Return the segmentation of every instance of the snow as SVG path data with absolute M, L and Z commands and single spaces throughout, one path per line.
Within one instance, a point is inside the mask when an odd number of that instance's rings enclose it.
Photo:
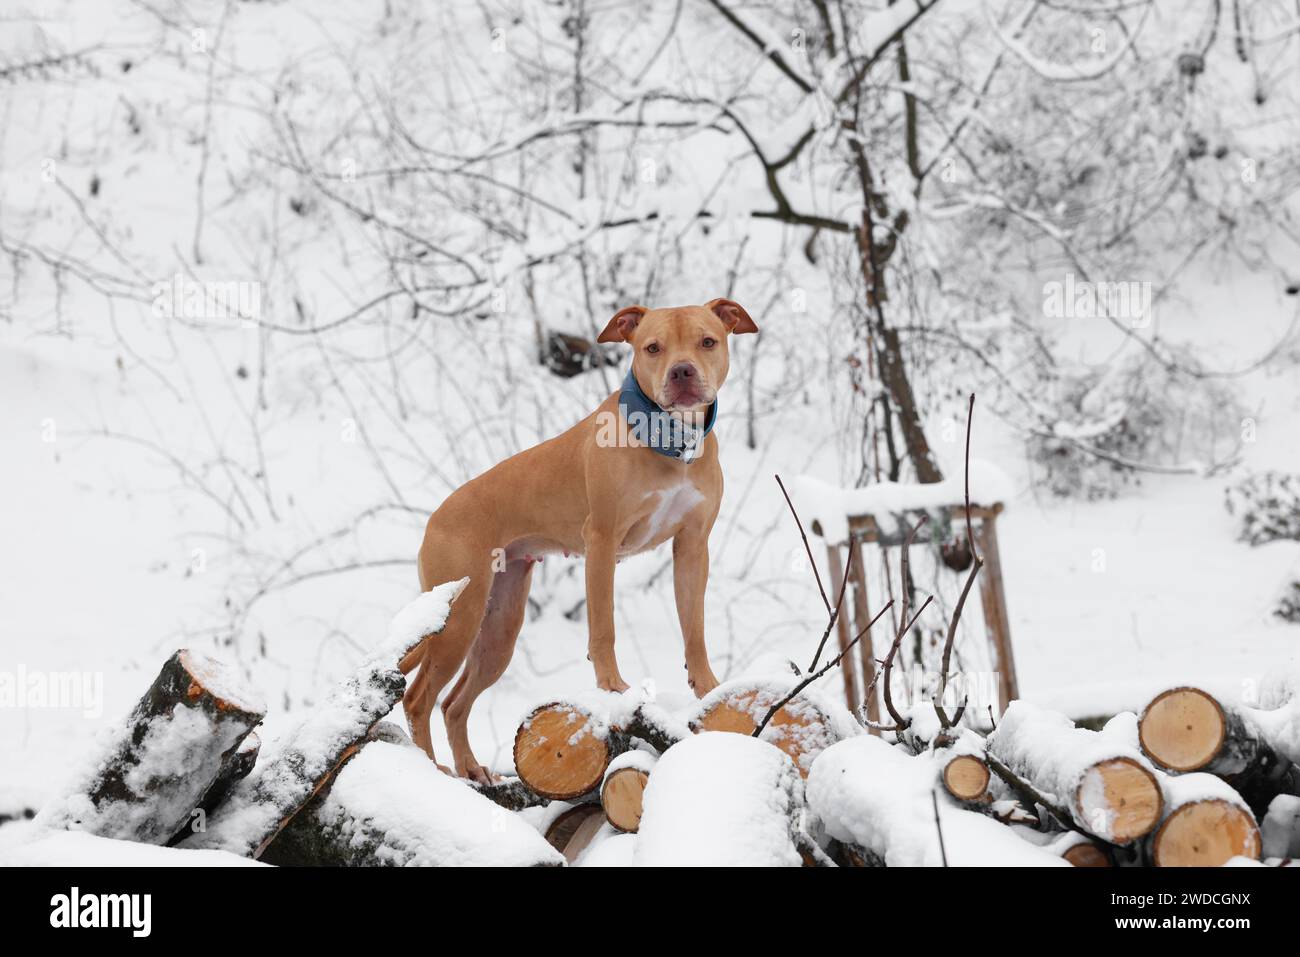
M 1249 812 L 1249 807 L 1232 786 L 1216 775 L 1203 772 L 1195 772 L 1184 774 L 1163 776 L 1161 782 L 1165 799 L 1166 815 L 1188 804 L 1204 801 L 1216 800 L 1226 802 Z
M 579 855 L 572 866 L 578 867 L 633 867 L 637 835 L 619 832 L 610 825 L 606 823 L 593 837 L 591 842 Z
M 470 581 L 467 577 L 457 581 L 441 584 L 421 594 L 405 606 L 394 616 L 389 628 L 385 642 L 376 650 L 369 662 L 380 665 L 398 661 L 424 637 L 441 631 L 450 613 L 450 606 Z
M 965 476 L 959 471 L 940 482 L 922 485 L 884 481 L 857 488 L 840 488 L 808 475 L 799 475 L 790 484 L 791 497 L 806 528 L 810 528 L 814 520 L 818 523 L 827 542 L 844 542 L 848 538 L 848 518 L 868 515 L 875 516 L 878 522 L 907 511 L 928 510 L 963 504 L 965 500 Z M 971 504 L 987 506 L 1005 502 L 1012 497 L 1013 487 L 1004 470 L 989 462 L 972 458 L 969 475 Z
M 93 803 L 88 795 L 111 761 L 117 760 L 133 731 L 125 725 L 104 736 L 100 759 L 71 774 L 59 795 L 43 807 L 34 820 L 42 826 L 84 831 L 107 838 L 131 838 L 156 844 L 166 842 L 186 821 L 218 769 L 218 757 L 234 745 L 246 726 L 232 721 L 213 722 L 201 709 L 178 704 L 170 713 L 153 719 L 133 752 L 139 761 L 128 768 L 121 782 L 131 796 Z
M 98 836 L 80 831 L 69 831 L 43 826 L 39 821 L 22 821 L 0 826 L 0 867 L 217 867 L 266 866 L 250 859 L 220 851 L 208 850 L 184 850 Z
M 523 819 L 484 798 L 467 785 L 443 773 L 418 749 L 381 742 L 371 742 L 342 769 L 315 815 L 324 825 L 339 829 L 343 839 L 358 843 L 379 842 L 378 859 L 399 866 L 532 866 L 540 863 L 563 864 L 563 858 Z
M 1285 673 L 1276 675 L 1262 683 L 1258 696 L 1261 704 L 1276 706 L 1271 708 L 1243 708 L 1243 713 L 1257 725 L 1264 738 L 1274 750 L 1294 763 L 1300 764 L 1300 695 L 1296 694 L 1297 675 Z
M 265 714 L 267 705 L 264 697 L 235 664 L 225 659 L 187 649 L 180 652 L 182 663 L 188 673 L 197 679 L 206 691 L 219 701 L 250 714 Z
M 1262 858 L 1286 858 L 1300 856 L 1300 796 L 1281 794 L 1273 798 L 1263 819 L 1260 823 L 1262 840 Z
M 917 756 L 876 736 L 864 735 L 834 744 L 815 763 L 806 785 L 809 809 L 831 838 L 865 847 L 883 858 L 885 866 L 942 866 L 944 851 L 950 866 L 1068 866 L 1066 862 L 1019 838 L 1006 826 L 986 816 L 959 808 L 941 787 L 940 778 L 942 767 L 932 751 Z M 932 795 L 937 797 L 944 846 L 941 851 Z
M 1032 767 L 1032 782 L 1047 796 L 1071 811 L 1079 823 L 1100 837 L 1109 838 L 1115 815 L 1105 810 L 1103 778 L 1094 766 L 1109 759 L 1126 758 L 1155 773 L 1149 761 L 1132 742 L 1136 736 L 1136 717 L 1131 715 L 1117 716 L 1101 733 L 1075 727 L 1069 717 L 1019 699 L 1011 703 L 988 740 L 989 750 L 1013 770 L 1027 775 Z M 1083 809 L 1091 809 L 1086 820 Z
M 658 760 L 656 754 L 650 751 L 635 748 L 624 752 L 613 759 L 606 770 L 605 779 L 607 780 L 618 771 L 629 768 L 641 771 L 648 775 L 653 769 Z
M 774 746 L 750 736 L 726 732 L 700 733 L 670 748 L 657 763 L 644 794 L 643 813 L 633 855 L 636 866 L 801 866 L 802 859 L 791 841 L 791 816 L 802 795 L 802 784 L 790 758 Z

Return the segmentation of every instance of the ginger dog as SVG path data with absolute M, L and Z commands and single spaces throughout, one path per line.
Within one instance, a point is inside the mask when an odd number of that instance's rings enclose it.
M 746 311 L 732 300 L 716 299 L 703 306 L 655 309 L 631 306 L 616 313 L 597 341 L 630 343 L 634 351 L 632 369 L 621 390 L 605 400 L 595 412 L 564 433 L 505 460 L 452 493 L 429 519 L 418 559 L 421 589 L 467 576 L 470 581 L 453 605 L 446 627 L 401 661 L 404 674 L 420 666 L 402 701 L 414 740 L 433 759 L 430 718 L 437 696 L 463 664 L 464 669 L 442 706 L 456 774 L 485 782 L 491 777 L 473 755 L 466 730 L 470 711 L 478 696 L 506 671 L 523 621 L 533 566 L 545 553 L 585 554 L 588 653 L 599 689 L 626 691 L 615 656 L 614 567 L 618 559 L 673 541 L 674 587 L 689 685 L 699 697 L 717 686 L 704 645 L 704 598 L 709 568 L 708 541 L 724 489 L 716 437 L 711 433 L 717 394 L 729 371 L 728 336 L 759 331 Z

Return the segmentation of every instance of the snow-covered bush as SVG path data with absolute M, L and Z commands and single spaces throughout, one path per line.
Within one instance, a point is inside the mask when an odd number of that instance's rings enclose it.
M 1225 506 L 1230 514 L 1240 521 L 1239 539 L 1253 546 L 1280 539 L 1300 540 L 1300 475 L 1268 471 L 1250 475 L 1226 490 Z
M 1220 462 L 1233 449 L 1242 416 L 1235 394 L 1222 383 L 1197 376 L 1198 364 L 1191 356 L 1178 355 L 1171 361 L 1146 353 L 1100 366 L 1051 370 L 1041 411 L 1051 426 L 1033 431 L 1028 441 L 1029 457 L 1038 467 L 1043 485 L 1056 496 L 1092 500 L 1115 498 L 1127 485 L 1139 483 L 1143 468 L 1205 470 Z

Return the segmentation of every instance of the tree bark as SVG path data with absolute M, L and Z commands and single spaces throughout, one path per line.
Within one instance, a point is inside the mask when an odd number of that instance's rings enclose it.
M 532 826 L 477 794 L 473 789 L 441 772 L 419 749 L 383 741 L 366 742 L 355 758 L 280 831 L 261 856 L 262 861 L 283 866 L 558 866 L 564 861 Z
M 180 650 L 172 656 L 105 749 L 99 753 L 73 789 L 44 808 L 36 819 L 52 827 L 85 831 L 103 837 L 163 845 L 184 825 L 228 767 L 241 744 L 263 717 L 266 709 L 233 670 L 194 651 Z

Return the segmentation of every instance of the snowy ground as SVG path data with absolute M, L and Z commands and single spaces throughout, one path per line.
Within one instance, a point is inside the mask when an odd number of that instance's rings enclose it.
M 275 510 L 254 501 L 243 532 L 180 471 L 214 447 L 249 453 L 241 425 L 252 385 L 229 370 L 258 360 L 256 335 L 233 328 L 190 341 L 182 364 L 168 332 L 126 314 L 117 333 L 102 298 L 83 294 L 57 307 L 49 299 L 21 303 L 30 323 L 0 323 L 0 672 L 79 672 L 102 677 L 103 700 L 90 709 L 0 707 L 0 819 L 39 807 L 96 734 L 130 708 L 172 650 L 188 645 L 239 660 L 271 704 L 270 734 L 285 715 L 310 705 L 384 635 L 389 619 L 416 591 L 415 558 L 425 515 L 454 483 L 579 418 L 603 396 L 595 373 L 562 383 L 495 380 L 463 337 L 441 331 L 446 373 L 414 397 L 416 407 L 396 481 L 404 506 L 354 524 L 358 510 L 397 498 L 376 480 L 361 445 L 341 438 L 339 423 L 349 415 L 296 348 L 279 354 L 264 453 Z M 1140 706 L 1153 690 L 1174 682 L 1198 682 L 1231 698 L 1250 692 L 1249 680 L 1295 662 L 1300 628 L 1273 620 L 1269 611 L 1288 571 L 1300 561 L 1300 543 L 1277 543 L 1253 549 L 1239 542 L 1221 502 L 1230 477 L 1154 477 L 1114 502 L 1064 503 L 1042 496 L 1009 427 L 980 406 L 972 454 L 1000 464 L 1015 488 L 1000 526 L 1002 558 L 1022 695 L 1080 718 Z M 821 345 L 802 368 L 765 368 L 759 381 L 775 390 L 791 375 L 807 381 L 761 419 L 759 449 L 746 450 L 738 389 L 723 389 L 718 423 L 728 490 L 713 538 L 708 624 L 713 668 L 724 681 L 779 657 L 808 658 L 825 619 L 772 473 L 842 479 L 839 435 L 817 381 Z M 590 687 L 583 615 L 566 616 L 582 598 L 580 563 L 549 557 L 512 668 L 478 703 L 470 728 L 479 759 L 506 771 L 517 721 L 533 704 Z M 1297 299 L 1275 298 L 1245 271 L 1187 281 L 1162 327 L 1170 340 L 1200 343 L 1216 368 L 1244 368 L 1293 321 Z M 621 669 L 629 681 L 653 679 L 667 707 L 688 703 L 666 548 L 619 565 L 617 607 Z M 111 157 L 97 166 L 131 190 L 141 246 L 159 255 L 175 237 L 151 232 L 158 222 L 182 238 L 190 231 L 193 157 L 169 161 L 168 144 L 153 142 L 145 157 Z M 1258 438 L 1243 447 L 1245 468 L 1300 470 L 1300 394 L 1292 365 L 1284 374 L 1261 368 L 1236 381 L 1258 420 Z M 262 596 L 231 638 L 231 597 L 249 598 L 248 563 L 273 564 L 295 546 L 343 529 L 302 571 L 314 574 L 363 560 L 375 567 L 311 577 Z M 1 170 L 27 189 L 45 145 L 35 126 L 24 136 L 6 132 Z M 1074 321 L 1079 356 L 1113 351 L 1113 329 L 1083 320 Z M 267 193 L 251 189 L 244 216 L 226 210 L 226 223 L 254 223 L 270 205 Z M 799 341 L 801 319 L 775 310 L 769 334 L 779 342 Z M 322 315 L 365 295 L 321 283 Z M 960 474 L 960 428 L 937 448 L 947 474 Z M 193 379 L 185 400 L 170 394 L 153 367 Z M 238 228 L 212 237 L 211 248 L 237 258 Z M 361 419 L 376 430 L 387 426 L 377 398 Z M 154 447 L 88 434 L 104 429 L 148 439 Z M 706 301 L 717 289 L 682 288 L 679 301 Z M 487 334 L 528 345 L 519 330 L 493 328 Z M 748 344 L 737 344 L 738 367 L 747 361 Z M 543 423 L 530 401 L 554 414 Z

